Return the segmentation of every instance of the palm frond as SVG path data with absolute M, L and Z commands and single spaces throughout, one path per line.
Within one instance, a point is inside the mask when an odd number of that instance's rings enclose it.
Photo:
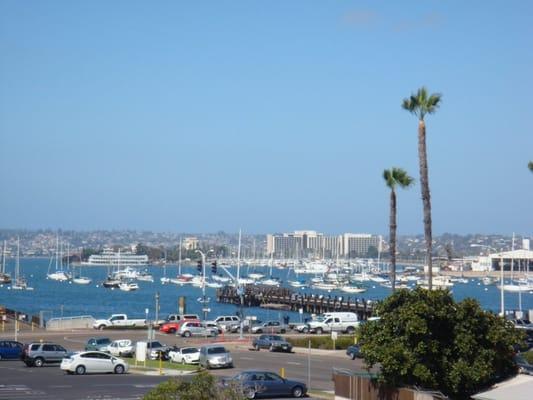
M 423 86 L 417 90 L 416 94 L 412 94 L 409 99 L 404 99 L 402 103 L 402 107 L 408 111 L 418 116 L 420 120 L 423 120 L 426 114 L 431 114 L 435 113 L 439 106 L 442 96 L 440 93 L 434 93 L 428 96 L 428 91 L 426 87 Z
M 531 172 L 533 172 L 533 161 L 531 161 L 528 163 L 528 167 Z
M 415 181 L 413 177 L 409 176 L 407 172 L 404 170 L 400 168 L 393 168 L 392 174 L 396 184 L 403 188 L 407 188 L 413 185 Z
M 387 169 L 383 171 L 383 177 L 385 181 L 387 186 L 391 189 L 393 189 L 395 186 L 395 182 L 392 171 Z

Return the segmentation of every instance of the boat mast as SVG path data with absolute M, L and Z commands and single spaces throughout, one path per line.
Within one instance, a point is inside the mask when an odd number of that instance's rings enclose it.
M 3 245 L 2 262 L 2 274 L 5 274 L 5 265 L 6 247 L 6 241 L 5 239 Z
M 59 237 L 57 233 L 56 238 L 56 253 L 55 268 L 56 273 L 58 269 L 59 249 Z
M 15 278 L 16 284 L 18 285 L 20 270 L 19 272 L 20 266 L 20 259 L 19 261 L 20 255 L 20 239 L 21 238 L 17 237 L 17 257 L 16 261 Z
M 182 237 L 180 236 L 179 252 L 178 265 L 178 276 L 181 276 L 181 268 L 182 250 Z
M 239 285 L 240 279 L 240 264 L 241 246 L 241 229 L 239 229 L 238 249 L 237 257 L 237 286 Z

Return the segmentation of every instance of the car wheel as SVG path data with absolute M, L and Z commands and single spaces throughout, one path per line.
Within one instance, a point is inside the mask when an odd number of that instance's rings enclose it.
M 319 328 L 316 329 L 316 333 L 318 334 L 322 334 L 323 333 L 323 329 L 319 327 Z
M 260 347 L 259 344 L 255 344 L 254 348 L 255 348 L 256 351 L 260 351 Z
M 245 389 L 245 393 L 244 394 L 247 399 L 255 399 L 256 395 L 256 392 L 254 388 L 253 387 L 249 387 Z
M 80 365 L 76 367 L 75 372 L 77 375 L 81 375 L 85 374 L 86 370 L 84 366 L 82 365 Z
M 303 333 L 305 334 L 309 332 L 309 328 L 308 327 L 304 327 L 302 330 Z
M 299 398 L 303 396 L 304 392 L 302 387 L 301 386 L 297 386 L 292 389 L 292 396 L 296 398 Z
M 274 351 L 274 346 L 271 344 L 269 348 L 269 351 L 272 352 Z
M 255 333 L 259 334 L 263 333 L 262 329 L 258 329 Z
M 189 337 L 191 336 L 191 332 L 187 331 L 186 330 L 183 334 L 184 337 Z
M 355 360 L 356 356 L 357 355 L 353 352 L 351 353 L 350 354 L 350 358 L 353 360 Z
M 286 330 L 285 329 L 281 329 L 280 332 L 282 334 L 286 333 Z
M 125 369 L 123 365 L 117 365 L 114 369 L 114 373 L 117 374 L 123 374 L 125 371 Z
M 42 367 L 44 363 L 44 359 L 40 357 L 39 357 L 34 360 L 33 365 L 37 367 Z
M 206 362 L 205 368 L 208 370 L 211 369 L 209 362 Z
M 347 331 L 346 329 L 347 334 L 353 334 L 355 331 L 354 327 L 351 327 L 351 326 L 347 328 Z
M 97 328 L 100 330 L 104 330 L 105 329 L 105 325 L 101 325 Z
M 174 334 L 176 331 L 176 329 L 174 328 L 170 328 L 168 332 L 171 334 Z

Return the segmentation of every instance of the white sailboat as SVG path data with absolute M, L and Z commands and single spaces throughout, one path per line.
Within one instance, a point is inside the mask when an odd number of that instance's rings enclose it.
M 12 282 L 12 279 L 10 275 L 6 271 L 5 263 L 6 253 L 6 242 L 4 239 L 2 257 L 2 262 L 0 268 L 0 284 L 8 284 Z
M 341 287 L 340 286 L 340 290 L 347 293 L 362 293 L 366 292 L 367 289 L 361 287 L 349 285 L 345 285 Z
M 56 238 L 56 244 L 55 267 L 55 271 L 50 272 L 50 267 L 52 263 L 52 259 L 50 260 L 49 269 L 47 276 L 47 279 L 49 279 L 62 282 L 70 280 L 70 275 L 65 271 L 63 269 L 63 265 L 62 252 L 59 247 L 59 235 Z M 62 243 L 61 246 L 62 248 Z
M 29 287 L 26 280 L 20 273 L 20 241 L 18 237 L 17 240 L 17 254 L 15 272 L 15 280 L 11 287 L 12 290 L 29 290 L 27 291 L 33 290 L 33 287 Z
M 122 291 L 131 291 L 138 290 L 139 288 L 138 284 L 134 282 L 130 282 L 124 281 L 119 284 L 119 289 Z
M 87 277 L 81 276 L 81 261 L 83 250 L 80 253 L 80 264 L 79 271 L 78 275 L 74 275 L 73 279 L 72 280 L 73 283 L 81 285 L 87 285 L 91 283 L 92 281 L 91 279 Z

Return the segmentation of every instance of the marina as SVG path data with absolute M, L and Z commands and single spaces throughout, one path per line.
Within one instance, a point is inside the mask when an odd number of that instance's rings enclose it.
M 149 274 L 154 280 L 136 280 L 131 282 L 132 286 L 121 290 L 121 280 L 109 278 L 107 268 L 100 267 L 84 268 L 83 275 L 92 282 L 85 284 L 76 284 L 74 280 L 61 282 L 47 279 L 49 259 L 37 258 L 20 258 L 19 271 L 23 269 L 27 282 L 27 287 L 33 287 L 32 291 L 14 290 L 10 284 L 0 284 L 0 304 L 8 308 L 20 310 L 30 315 L 44 315 L 46 319 L 54 317 L 84 315 L 103 316 L 117 312 L 123 312 L 133 316 L 144 315 L 145 309 L 149 309 L 149 318 L 155 318 L 155 294 L 160 295 L 158 316 L 177 312 L 179 296 L 186 297 L 186 312 L 202 314 L 202 277 L 198 275 L 197 268 L 189 265 L 144 266 L 133 270 Z M 311 314 L 333 309 L 351 309 L 365 314 L 370 311 L 368 304 L 378 301 L 391 293 L 384 275 L 369 275 L 353 274 L 354 283 L 348 285 L 365 291 L 358 293 L 345 292 L 346 285 L 336 286 L 332 289 L 320 289 L 312 285 L 312 279 L 319 283 L 321 276 L 300 274 L 298 278 L 301 286 L 294 286 L 295 281 L 287 278 L 289 271 L 285 268 L 272 268 L 272 278 L 279 280 L 281 286 L 253 285 L 254 279 L 249 276 L 241 276 L 240 282 L 256 293 L 245 303 L 244 314 L 263 320 L 280 319 L 287 315 L 293 322 L 308 318 Z M 474 277 L 465 272 L 464 278 L 448 287 L 458 301 L 470 296 L 478 300 L 483 308 L 498 312 L 500 307 L 500 291 L 494 279 L 491 284 L 484 284 L 481 277 Z M 239 303 L 231 292 L 235 288 L 223 289 L 227 285 L 231 285 L 231 280 L 219 270 L 219 275 L 208 274 L 205 287 L 206 296 L 212 300 L 207 304 L 209 317 L 217 315 L 234 315 L 239 312 Z M 506 310 L 533 309 L 533 295 L 530 289 L 504 293 Z M 256 267 L 253 273 L 265 276 L 271 272 L 268 266 Z M 16 259 L 6 259 L 6 271 L 15 271 Z M 415 279 L 404 277 L 402 285 L 414 287 Z M 237 267 L 226 265 L 227 270 L 235 276 Z M 258 302 L 259 288 L 272 296 L 263 294 L 263 299 Z M 246 272 L 247 268 L 241 267 L 241 271 Z M 285 296 L 274 295 L 285 292 Z M 506 277 L 505 284 L 511 284 Z M 224 289 L 228 295 L 222 296 Z M 522 283 L 521 288 L 527 288 Z

